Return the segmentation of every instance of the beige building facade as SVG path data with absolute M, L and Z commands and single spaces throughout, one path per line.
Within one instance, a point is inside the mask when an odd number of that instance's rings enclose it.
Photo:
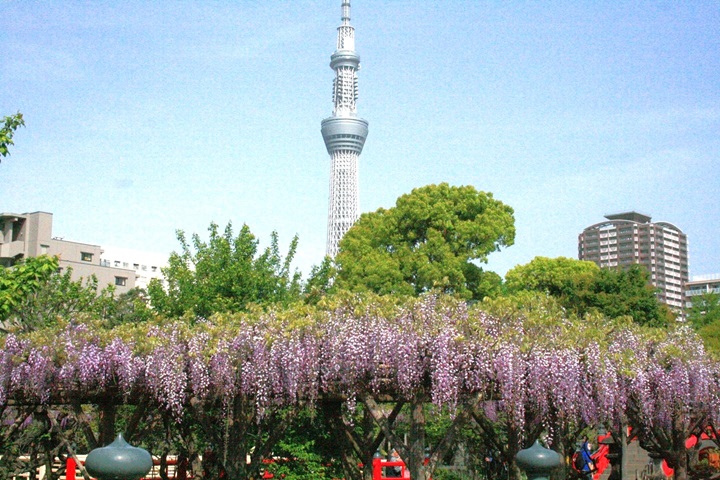
M 592 261 L 602 268 L 626 268 L 633 264 L 640 264 L 645 266 L 650 274 L 651 283 L 659 290 L 657 295 L 659 300 L 674 309 L 681 310 L 684 306 L 684 294 L 685 284 L 688 280 L 688 248 L 686 235 L 675 225 L 665 222 L 653 223 L 650 216 L 635 211 L 605 216 L 606 220 L 586 228 L 578 237 L 578 259 Z
M 76 280 L 89 278 L 93 275 L 97 278 L 99 287 L 103 288 L 108 285 L 114 285 L 117 293 L 124 293 L 136 286 L 136 275 L 134 269 L 113 267 L 101 262 L 103 251 L 100 246 L 64 240 L 52 237 L 52 214 L 45 212 L 34 212 L 20 214 L 0 213 L 0 265 L 6 267 L 11 266 L 21 259 L 43 255 L 58 256 L 61 270 L 72 269 L 72 278 Z

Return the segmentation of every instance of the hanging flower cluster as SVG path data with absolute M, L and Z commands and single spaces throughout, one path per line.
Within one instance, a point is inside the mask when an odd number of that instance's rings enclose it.
M 718 390 L 720 379 L 720 371 L 717 364 L 708 358 L 699 339 L 690 333 L 689 327 L 682 327 L 651 347 L 652 355 L 647 355 L 638 364 L 635 376 L 630 382 L 628 403 L 635 421 L 641 429 L 668 429 L 682 425 L 690 425 L 699 418 L 706 417 L 709 423 L 716 424 L 720 418 L 720 396 Z
M 143 396 L 159 403 L 179 418 L 191 397 L 228 402 L 240 395 L 255 403 L 260 414 L 270 406 L 288 405 L 332 395 L 352 399 L 365 394 L 384 394 L 406 399 L 422 397 L 453 408 L 477 396 L 494 401 L 483 404 L 489 418 L 502 414 L 513 427 L 522 430 L 529 418 L 590 424 L 602 421 L 620 421 L 630 401 L 656 422 L 667 423 L 678 410 L 720 409 L 719 367 L 707 359 L 691 333 L 681 330 L 661 343 L 647 341 L 631 330 L 615 331 L 604 344 L 595 340 L 578 341 L 576 337 L 561 337 L 570 330 L 567 318 L 558 318 L 546 331 L 518 316 L 499 318 L 442 297 L 428 296 L 387 313 L 371 302 L 340 306 L 332 310 L 280 315 L 276 313 L 240 316 L 228 321 L 213 319 L 190 325 L 180 322 L 151 327 L 137 326 L 131 333 L 110 331 L 102 334 L 83 324 L 68 324 L 49 343 L 8 335 L 0 352 L 0 405 L 9 401 L 50 403 L 63 396 L 81 399 L 105 396 L 135 401 Z

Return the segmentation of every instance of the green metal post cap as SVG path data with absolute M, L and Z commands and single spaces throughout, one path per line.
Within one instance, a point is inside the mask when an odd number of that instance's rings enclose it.
M 516 462 L 519 468 L 525 470 L 529 478 L 542 478 L 548 476 L 552 470 L 562 465 L 562 460 L 560 455 L 555 451 L 542 447 L 537 440 L 531 447 L 520 451 L 516 456 Z
M 89 474 L 100 480 L 138 480 L 147 474 L 153 466 L 152 457 L 146 450 L 129 445 L 120 433 L 110 445 L 92 450 L 86 458 L 85 467 Z

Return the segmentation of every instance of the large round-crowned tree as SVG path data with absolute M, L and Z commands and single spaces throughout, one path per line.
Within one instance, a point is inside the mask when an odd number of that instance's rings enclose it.
M 505 286 L 507 291 L 513 294 L 524 291 L 536 291 L 551 295 L 559 300 L 564 307 L 580 316 L 593 312 L 599 312 L 610 318 L 625 316 L 632 317 L 636 323 L 653 327 L 663 327 L 671 324 L 674 316 L 670 310 L 658 300 L 655 293 L 656 289 L 650 282 L 650 276 L 645 266 L 637 264 L 630 265 L 625 268 L 602 269 L 592 262 L 560 257 L 554 258 L 536 257 L 526 265 L 519 265 L 507 272 Z
M 513 244 L 515 233 L 513 209 L 492 197 L 491 193 L 481 192 L 470 186 L 451 186 L 445 183 L 413 189 L 411 193 L 401 196 L 394 207 L 363 214 L 342 240 L 336 261 L 339 268 L 337 282 L 338 287 L 356 291 L 367 290 L 382 294 L 392 293 L 414 295 L 434 289 L 459 295 L 464 298 L 481 298 L 492 281 L 489 276 L 500 278 L 491 272 L 485 272 L 476 264 L 486 262 L 488 254 Z

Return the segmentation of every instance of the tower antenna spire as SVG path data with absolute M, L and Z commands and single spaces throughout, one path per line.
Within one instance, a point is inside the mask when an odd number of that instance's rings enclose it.
M 342 19 L 343 25 L 349 25 L 350 19 L 350 0 L 347 0 L 342 2 Z
M 358 163 L 368 132 L 368 122 L 357 116 L 358 85 L 357 72 L 360 66 L 360 58 L 355 51 L 355 42 L 354 29 L 350 23 L 350 0 L 341 0 L 341 24 L 338 28 L 337 45 L 336 50 L 331 56 L 330 66 L 335 72 L 335 78 L 333 82 L 333 115 L 321 121 L 321 132 L 331 160 L 331 166 L 326 255 L 333 257 L 337 254 L 340 240 L 359 217 L 359 186 Z

